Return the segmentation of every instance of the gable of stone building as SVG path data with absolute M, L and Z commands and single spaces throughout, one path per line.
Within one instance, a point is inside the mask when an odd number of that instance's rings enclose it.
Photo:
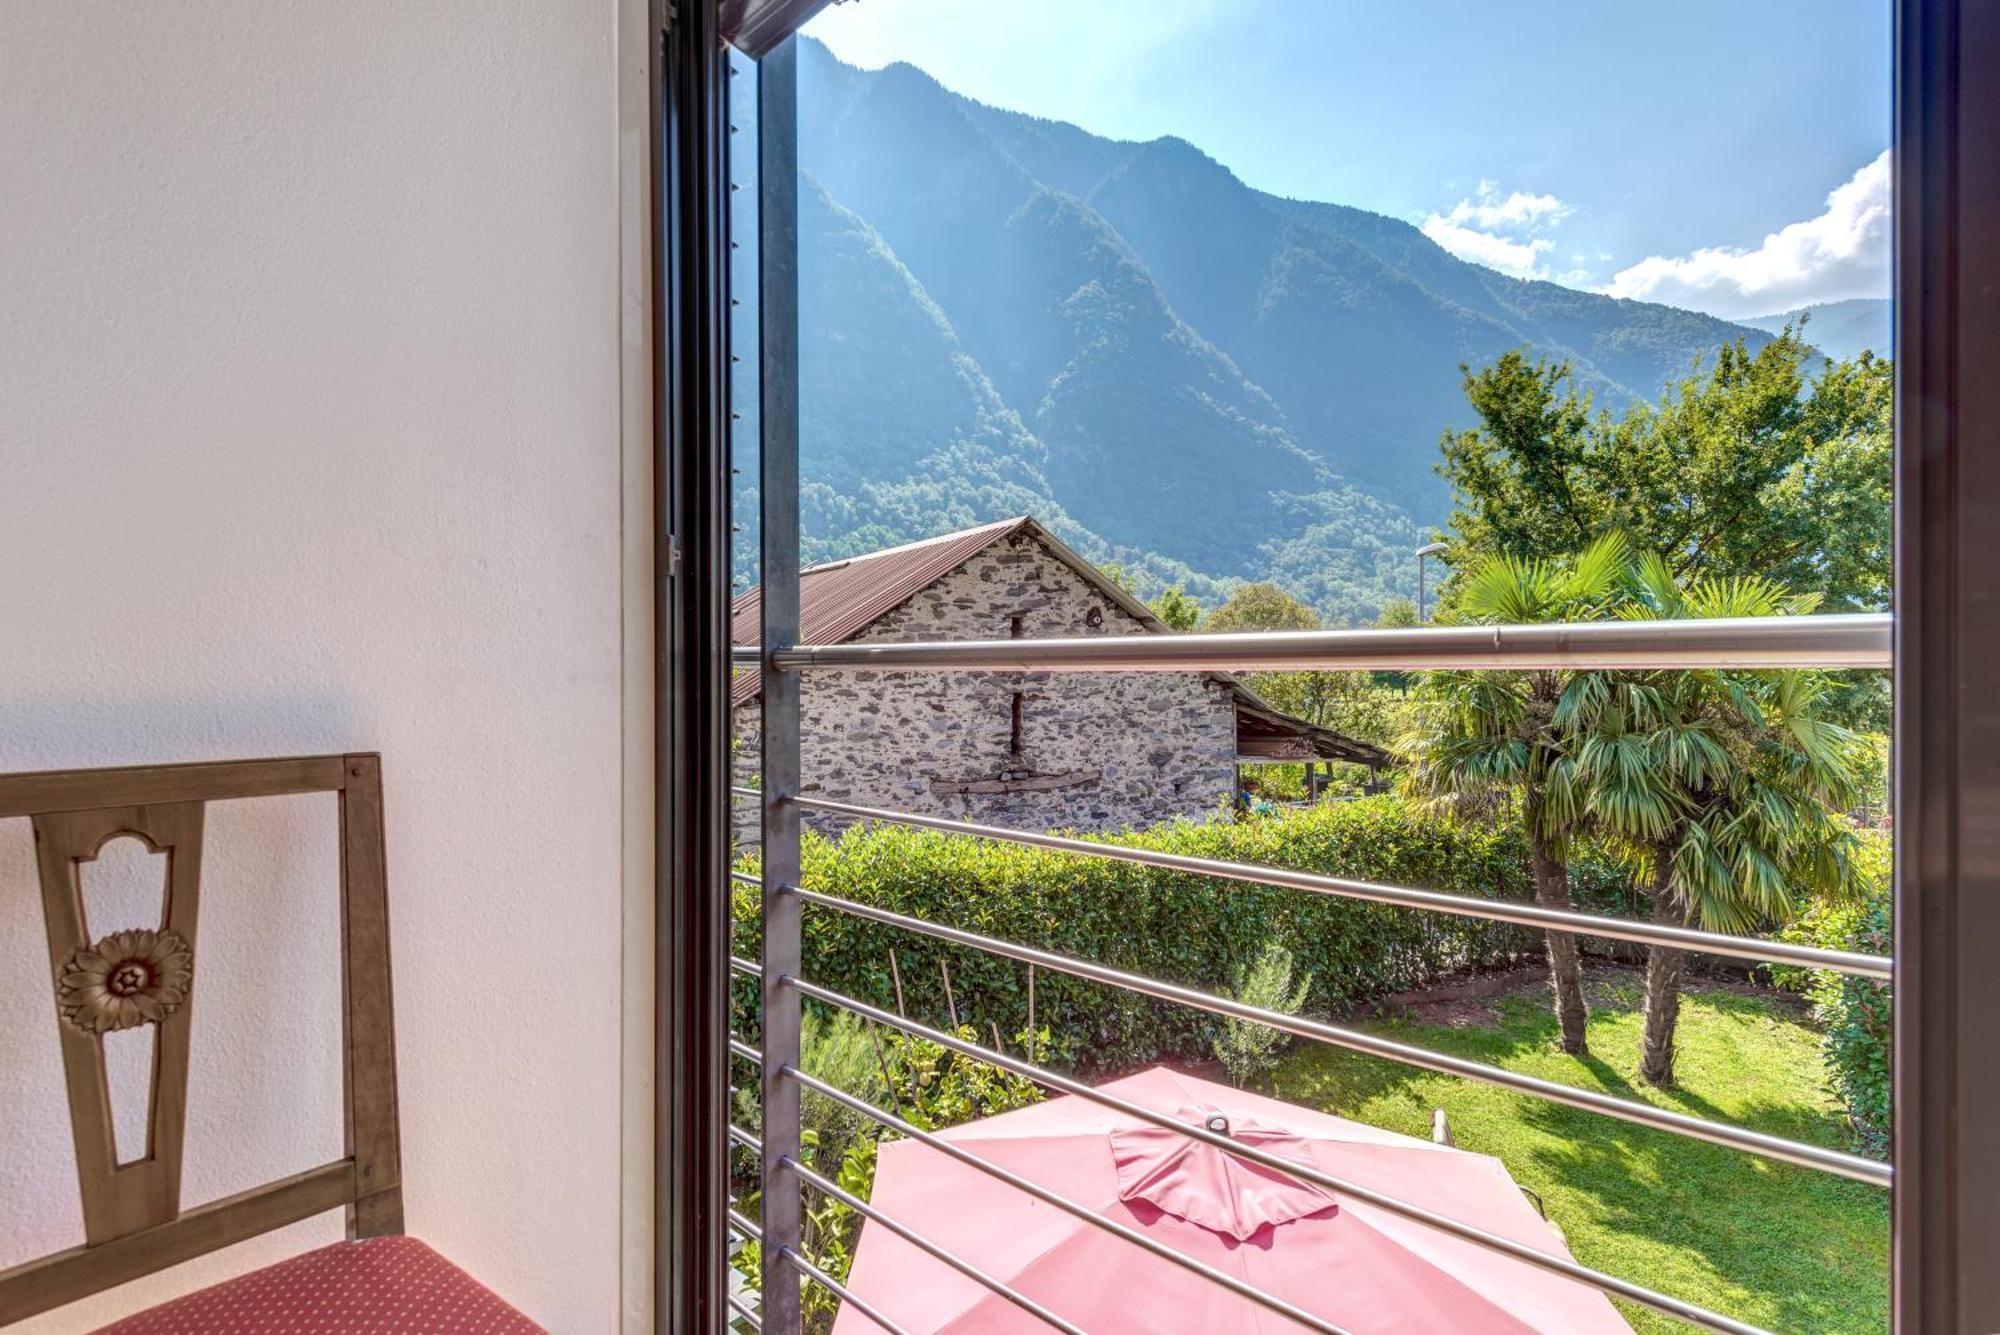
M 1091 635 L 1151 633 L 1145 623 L 1079 573 L 1031 532 L 1017 531 L 994 543 L 899 604 L 852 638 L 856 641 L 891 642 L 929 639 L 1008 638 L 1011 616 L 1022 615 L 1022 638 L 1082 637 Z

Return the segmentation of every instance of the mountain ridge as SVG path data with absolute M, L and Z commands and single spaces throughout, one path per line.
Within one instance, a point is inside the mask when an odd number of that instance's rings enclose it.
M 1838 360 L 1849 360 L 1865 350 L 1886 358 L 1892 346 L 1893 302 L 1886 298 L 1855 298 L 1814 304 L 1764 316 L 1747 317 L 1737 323 L 1774 334 L 1803 320 L 1805 338 L 1826 356 Z
M 1212 602 L 1238 580 L 1272 578 L 1337 621 L 1369 616 L 1388 597 L 1414 592 L 1410 552 L 1445 515 L 1449 496 L 1433 472 L 1441 432 L 1469 424 L 1459 373 L 1521 345 L 1575 362 L 1579 381 L 1612 408 L 1649 396 L 1729 338 L 1760 346 L 1770 334 L 1701 315 L 1508 277 L 1452 257 L 1409 223 L 1346 206 L 1259 193 L 1187 140 L 1120 141 L 965 99 L 907 63 L 860 70 L 805 42 L 800 67 L 802 468 L 808 555 L 821 560 L 1030 510 L 1094 560 L 1118 561 L 1144 592 L 1174 581 Z

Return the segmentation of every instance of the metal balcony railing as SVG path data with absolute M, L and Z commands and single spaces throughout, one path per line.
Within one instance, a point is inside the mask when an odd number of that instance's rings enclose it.
M 798 835 L 800 812 L 901 824 L 1212 877 L 1550 930 L 1889 980 L 1891 959 L 1625 919 L 1161 852 L 1105 841 L 1024 831 L 808 797 L 799 792 L 798 680 L 813 671 L 859 667 L 908 671 L 1180 671 L 1193 670 L 1889 667 L 1890 617 L 1880 615 L 1243 635 L 787 646 L 787 625 L 772 623 L 767 578 L 765 637 L 773 652 L 737 649 L 738 661 L 757 661 L 765 687 L 763 788 L 731 791 L 763 806 L 766 877 L 731 874 L 762 891 L 765 962 L 731 959 L 736 971 L 759 981 L 765 1002 L 763 1051 L 732 1039 L 731 1052 L 761 1067 L 765 1093 L 764 1165 L 766 1284 L 762 1329 L 796 1330 L 796 1289 L 786 1298 L 780 1267 L 817 1284 L 894 1329 L 801 1255 L 794 1214 L 769 1208 L 806 1186 L 839 1201 L 1061 1331 L 1077 1327 L 978 1268 L 977 1259 L 954 1256 L 798 1162 L 798 1092 L 807 1088 L 1178 1264 L 1312 1330 L 1339 1328 L 1179 1253 L 800 1071 L 798 1001 L 812 998 L 1263 1165 L 1712 1331 L 1753 1332 L 1758 1328 L 1685 1300 L 1535 1249 L 1143 1108 L 1021 1058 L 932 1029 L 801 977 L 800 910 L 837 912 L 1159 999 L 1273 1027 L 1295 1036 L 1462 1077 L 1669 1133 L 1887 1188 L 1894 1170 L 1879 1161 L 1511 1072 L 1337 1025 L 1251 1006 L 1236 1000 L 808 889 L 799 882 Z
M 763 1107 L 760 1135 L 731 1126 L 727 1136 L 760 1156 L 760 1220 L 730 1210 L 727 1225 L 763 1248 L 758 1310 L 732 1299 L 731 1308 L 749 1327 L 775 1335 L 800 1335 L 802 1283 L 815 1283 L 894 1333 L 897 1329 L 804 1255 L 801 1205 L 806 1188 L 838 1201 L 1058 1330 L 1078 1331 L 1072 1323 L 801 1163 L 800 1091 L 811 1089 L 902 1134 L 944 1147 L 893 1113 L 836 1091 L 800 1070 L 801 1000 L 810 997 L 1263 1166 L 1706 1329 L 1750 1335 L 1756 1328 L 1673 1295 L 1546 1253 L 1138 1105 L 1020 1058 L 938 1031 L 818 985 L 803 975 L 802 911 L 837 912 L 1412 1065 L 1497 1084 L 1523 1094 L 1882 1187 L 1893 1181 L 1889 1164 L 1520 1075 L 1334 1025 L 1280 1014 L 1200 991 L 808 890 L 802 884 L 800 818 L 803 811 L 886 821 L 1356 900 L 1883 979 L 1893 973 L 1889 959 L 1259 866 L 1228 863 L 808 798 L 801 792 L 800 685 L 807 673 L 835 669 L 964 672 L 1079 672 L 1517 669 L 1889 668 L 1892 621 L 1881 615 L 1306 632 L 927 643 L 800 644 L 797 52 L 784 42 L 760 61 L 757 143 L 761 599 L 759 646 L 734 648 L 732 665 L 761 674 L 762 788 L 740 794 L 761 805 L 763 877 L 735 876 L 759 890 L 763 960 L 730 959 L 732 971 L 755 982 L 761 1002 L 762 1050 L 734 1040 L 729 1053 L 758 1070 Z M 949 1153 L 1058 1209 L 1081 1209 L 954 1146 Z M 1211 1276 L 1268 1310 L 1320 1331 L 1338 1328 L 1220 1276 Z
M 1067 836 L 1024 831 L 802 796 L 796 800 L 801 809 L 856 819 L 893 823 L 1237 881 L 1292 888 L 1326 895 L 1643 944 L 1653 944 L 1767 963 L 1822 969 L 1887 981 L 1892 977 L 1892 961 L 1886 956 L 1832 950 L 1505 901 L 1495 901 L 1414 888 L 1378 884 L 1276 867 L 1234 863 Z M 756 790 L 738 789 L 735 794 L 751 794 Z M 854 911 L 875 912 L 855 904 Z M 737 873 L 739 881 L 755 879 Z
M 867 642 L 779 647 L 768 662 L 782 673 L 836 668 L 1023 672 L 1504 670 L 1511 669 L 1889 668 L 1892 619 L 1888 614 L 1863 613 L 1821 616 L 1601 622 L 1504 626 L 1427 626 L 1407 628 L 930 642 Z M 732 660 L 739 668 L 767 665 L 756 645 L 733 647 Z

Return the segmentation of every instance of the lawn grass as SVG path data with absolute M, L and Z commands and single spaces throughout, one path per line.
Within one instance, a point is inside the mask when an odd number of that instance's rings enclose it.
M 1414 1135 L 1428 1136 L 1432 1108 L 1445 1108 L 1458 1146 L 1498 1156 L 1521 1184 L 1540 1194 L 1580 1262 L 1779 1332 L 1881 1332 L 1887 1325 L 1888 1211 L 1884 1191 L 1461 1080 L 1338 1049 L 1299 1043 L 1273 1077 L 1276 1096 Z M 1450 1026 L 1393 1020 L 1364 1021 L 1364 1027 L 1413 1043 L 1517 1071 L 1823 1145 L 1845 1146 L 1843 1122 L 1826 1087 L 1816 1034 L 1788 998 L 1696 984 L 1683 1005 L 1677 1061 L 1678 1090 L 1661 1092 L 1638 1080 L 1639 995 L 1634 974 L 1620 970 L 1593 979 L 1588 1058 L 1565 1056 L 1556 1045 L 1556 1027 L 1543 994 L 1514 994 L 1495 1001 L 1489 1022 Z M 1651 1311 L 1620 1302 L 1621 1311 L 1642 1332 L 1681 1332 L 1689 1327 Z

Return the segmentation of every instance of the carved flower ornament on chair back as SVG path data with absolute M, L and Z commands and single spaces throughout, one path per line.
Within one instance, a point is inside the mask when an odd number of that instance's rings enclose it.
M 427 1296 L 447 1293 L 452 1328 L 526 1333 L 540 1329 L 412 1238 L 405 1249 L 424 1252 L 424 1265 L 383 1265 L 383 1253 L 353 1243 L 403 1232 L 380 756 L 350 755 L 0 775 L 0 818 L 30 818 L 49 953 L 53 1017 L 61 1048 L 84 1227 L 83 1244 L 0 1272 L 0 1326 L 330 1209 L 345 1209 L 349 1242 L 285 1263 L 258 1274 L 313 1274 L 313 1284 L 257 1284 L 251 1275 L 207 1291 L 227 1298 L 210 1312 L 199 1293 L 127 1319 L 115 1328 L 232 1330 L 268 1318 L 245 1299 L 266 1292 L 282 1307 L 289 1331 L 425 1330 L 424 1306 L 379 1289 L 400 1274 L 424 1273 Z M 204 813 L 207 802 L 319 792 L 335 794 L 339 805 L 344 1156 L 337 1161 L 186 1210 L 181 1201 L 191 1028 L 196 1006 L 227 1008 L 229 997 L 202 993 L 198 940 Z M 81 871 L 112 839 L 132 835 L 165 859 L 166 884 L 159 924 L 91 937 L 86 916 Z M 144 1154 L 119 1161 L 103 1046 L 104 1035 L 148 1025 L 156 1027 Z M 381 1321 L 354 1318 L 381 1308 Z

